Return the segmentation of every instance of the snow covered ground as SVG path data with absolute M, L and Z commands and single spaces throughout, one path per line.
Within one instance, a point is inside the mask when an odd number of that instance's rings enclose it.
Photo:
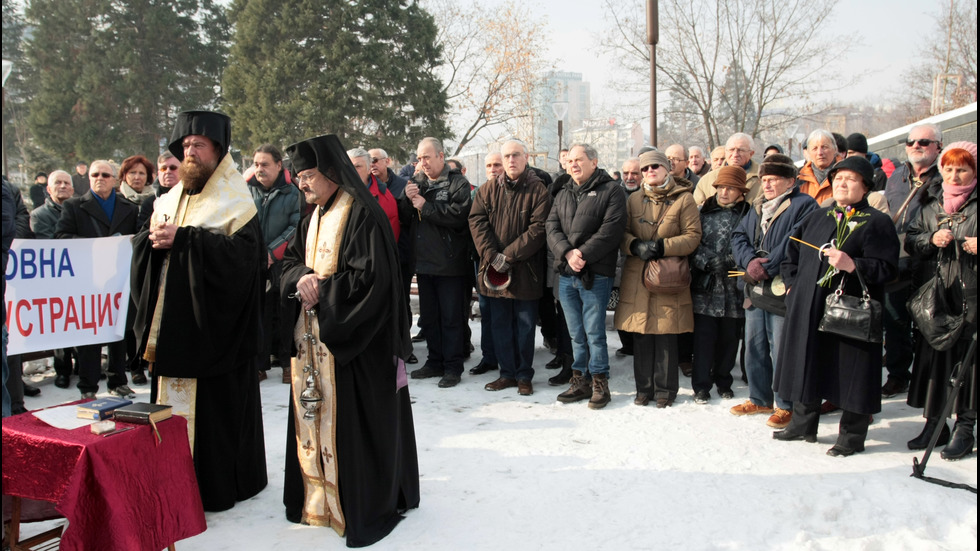
M 404 549 L 530 550 L 534 549 L 859 550 L 977 549 L 977 499 L 974 493 L 941 487 L 911 478 L 913 454 L 904 445 L 924 424 L 919 412 L 904 404 L 905 395 L 886 401 L 869 432 L 867 451 L 845 459 L 824 455 L 836 437 L 838 413 L 822 418 L 818 444 L 773 441 L 764 416 L 734 417 L 727 410 L 747 398 L 747 389 L 736 374 L 735 399 L 695 405 L 689 379 L 681 377 L 681 392 L 673 408 L 635 407 L 632 359 L 614 357 L 620 341 L 609 326 L 612 401 L 604 410 L 592 411 L 583 403 L 561 405 L 554 398 L 566 388 L 549 387 L 546 379 L 556 373 L 543 367 L 552 358 L 537 336 L 535 395 L 521 398 L 514 389 L 488 393 L 482 387 L 497 376 L 495 371 L 478 377 L 465 374 L 459 387 L 437 389 L 437 378 L 411 382 L 421 478 L 422 501 L 377 548 Z M 288 386 L 280 383 L 278 369 L 261 384 L 270 485 L 261 494 L 227 512 L 207 514 L 208 531 L 177 544 L 179 551 L 342 549 L 345 542 L 329 529 L 292 525 L 285 520 L 281 497 Z M 926 475 L 977 486 L 976 454 L 960 462 L 942 461 L 936 452 L 928 464 Z M 30 410 L 76 399 L 78 390 L 54 388 L 51 369 L 27 377 L 42 389 L 41 397 L 25 399 Z M 466 366 L 467 370 L 479 361 L 479 342 Z M 149 400 L 149 387 L 135 387 L 142 400 Z M 479 320 L 473 320 L 474 342 L 479 340 Z M 415 345 L 416 354 L 424 361 L 424 343 Z

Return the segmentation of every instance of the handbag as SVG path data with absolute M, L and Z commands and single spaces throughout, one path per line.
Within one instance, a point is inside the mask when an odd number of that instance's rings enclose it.
M 679 257 L 674 256 L 646 261 L 643 273 L 643 284 L 648 291 L 655 294 L 678 294 L 690 288 L 691 274 L 687 256 Z
M 956 343 L 965 327 L 968 312 L 965 283 L 962 277 L 958 277 L 959 285 L 947 285 L 942 273 L 941 255 L 937 262 L 937 272 L 932 278 L 917 289 L 907 303 L 907 308 L 919 331 L 932 348 L 938 351 L 948 351 Z M 956 252 L 955 262 L 959 262 L 958 247 L 953 247 Z M 957 301 L 956 293 L 961 294 Z
M 781 276 L 777 274 L 774 278 L 761 281 L 754 285 L 745 285 L 746 293 L 753 306 L 761 309 L 776 315 L 785 316 L 787 309 L 785 301 L 786 293 L 786 289 L 785 284 Z
M 870 297 L 867 287 L 859 270 L 855 270 L 862 289 L 862 296 L 858 297 L 847 295 L 843 293 L 845 274 L 835 292 L 827 297 L 824 313 L 818 325 L 818 330 L 843 337 L 870 343 L 879 343 L 883 342 L 882 317 L 882 308 L 880 303 Z

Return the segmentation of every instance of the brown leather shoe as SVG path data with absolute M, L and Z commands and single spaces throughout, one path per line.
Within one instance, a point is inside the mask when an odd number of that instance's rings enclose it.
M 485 390 L 490 391 L 498 391 L 513 387 L 518 386 L 518 382 L 514 379 L 501 377 L 485 385 Z
M 636 396 L 634 400 L 634 404 L 638 406 L 647 406 L 650 400 L 649 396 L 645 393 L 641 392 L 637 392 Z
M 265 371 L 259 371 L 258 374 L 258 380 L 259 382 L 263 381 L 267 379 L 267 372 Z
M 679 362 L 678 366 L 682 374 L 686 377 L 691 377 L 693 372 L 693 366 L 692 362 Z
M 283 384 L 291 384 L 291 365 L 283 365 L 282 368 L 282 378 L 281 380 Z
M 570 388 L 564 392 L 558 395 L 557 400 L 563 403 L 572 403 L 582 400 L 589 399 L 592 395 L 592 390 L 591 385 L 584 377 L 582 372 L 573 370 L 570 381 Z
M 533 394 L 533 388 L 531 380 L 518 380 L 517 384 L 518 388 L 518 394 L 524 396 L 529 396 Z
M 591 409 L 600 409 L 605 407 L 610 401 L 610 393 L 608 387 L 608 380 L 606 374 L 595 374 L 593 377 L 592 386 L 593 394 L 587 406 Z

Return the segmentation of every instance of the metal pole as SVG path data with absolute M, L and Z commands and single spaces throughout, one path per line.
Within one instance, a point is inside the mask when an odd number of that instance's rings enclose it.
M 656 70 L 656 46 L 659 40 L 659 21 L 658 0 L 647 0 L 647 43 L 650 47 L 651 69 L 650 114 L 650 131 L 651 145 L 657 146 L 657 104 L 656 97 L 657 93 Z

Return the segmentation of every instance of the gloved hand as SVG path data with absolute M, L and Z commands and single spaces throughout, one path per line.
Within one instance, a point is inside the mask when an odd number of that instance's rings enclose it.
M 498 253 L 494 258 L 490 265 L 498 272 L 504 273 L 510 270 L 510 266 L 504 254 Z
M 710 259 L 706 264 L 706 270 L 710 272 L 719 273 L 724 275 L 735 266 L 734 260 L 732 259 L 731 255 L 721 254 Z
M 663 257 L 663 239 L 644 241 L 637 239 L 630 244 L 630 251 L 634 256 L 638 256 L 642 261 L 655 260 Z
M 758 280 L 752 278 L 747 272 L 742 275 L 742 280 L 748 285 L 754 285 L 758 284 Z
M 746 274 L 750 276 L 757 282 L 769 279 L 769 275 L 766 270 L 763 264 L 768 262 L 768 258 L 757 257 L 751 260 L 746 268 Z

